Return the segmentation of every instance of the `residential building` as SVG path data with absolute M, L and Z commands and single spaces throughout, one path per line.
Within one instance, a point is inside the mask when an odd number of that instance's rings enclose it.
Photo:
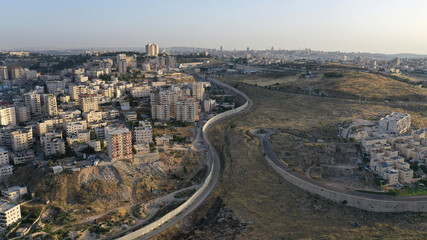
M 34 143 L 32 127 L 25 127 L 25 128 L 11 132 L 11 144 L 13 151 L 18 152 L 16 151 L 21 151 L 26 150 L 32 148 Z
M 15 152 L 11 154 L 11 159 L 12 159 L 14 164 L 24 164 L 31 161 L 35 160 L 35 153 L 33 149 L 28 149 L 30 150 L 19 151 L 21 152 Z
M 67 122 L 65 126 L 65 130 L 67 134 L 67 136 L 72 136 L 70 135 L 75 134 L 79 132 L 80 131 L 87 129 L 87 122 L 82 120 L 82 121 Z
M 4 148 L 0 148 L 0 165 L 10 164 L 9 163 L 9 154 Z
M 27 187 L 25 186 L 13 186 L 2 190 L 1 192 L 3 196 L 4 196 L 10 200 L 15 201 L 21 197 L 28 193 Z
M 26 106 L 30 108 L 30 111 L 32 115 L 41 115 L 42 113 L 42 108 L 40 95 L 39 95 L 35 91 L 31 92 L 24 94 L 24 97 Z
M 30 120 L 31 118 L 31 116 L 30 107 L 20 105 L 22 106 L 16 106 L 15 109 L 16 115 L 16 119 L 18 123 L 24 123 Z
M 197 112 L 197 108 L 198 102 L 194 100 L 196 99 L 190 98 L 188 98 L 183 101 L 178 101 L 176 107 L 176 117 L 177 121 L 188 122 L 195 122 L 196 120 Z
M 93 111 L 98 111 L 98 96 L 95 94 L 83 94 L 79 96 L 79 107 L 80 109 L 83 113 Z
M 151 57 L 155 56 L 156 58 L 159 54 L 159 46 L 156 44 L 148 43 L 146 46 L 146 55 Z
M 203 100 L 204 92 L 205 91 L 204 87 L 204 83 L 202 82 L 193 82 L 192 85 L 192 96 L 198 100 Z
M 135 87 L 131 89 L 131 95 L 134 97 L 149 97 L 151 92 L 151 91 L 150 87 L 146 86 L 143 86 L 139 87 Z
M 57 101 L 55 95 L 51 94 L 44 94 L 43 97 L 44 106 L 46 115 L 50 116 L 54 116 L 58 114 L 57 105 Z
M 168 135 L 162 135 L 164 136 L 159 136 L 155 138 L 156 144 L 158 146 L 165 146 L 169 145 L 170 141 L 174 138 L 172 136 Z
M 6 165 L 0 165 L 0 179 L 2 179 L 13 174 L 13 166 L 8 164 Z
M 88 123 L 98 122 L 102 121 L 103 117 L 103 112 L 90 111 L 90 112 L 83 113 L 83 117 L 85 118 Z
M 2 228 L 6 228 L 16 222 L 21 218 L 20 205 L 14 204 L 4 201 L 0 201 L 0 227 Z
M 106 136 L 107 148 L 108 154 L 111 160 L 114 161 L 122 159 L 131 159 L 132 157 L 132 132 L 130 131 L 126 128 L 121 128 L 117 129 L 110 129 L 106 130 Z
M 52 119 L 48 119 L 41 122 L 37 122 L 36 133 L 40 136 L 47 132 L 52 132 L 56 129 L 54 128 L 59 128 L 63 122 L 63 119 L 59 118 L 56 118 Z
M 84 129 L 86 130 L 81 130 L 76 133 L 74 133 L 69 136 L 67 136 L 67 141 L 69 145 L 73 144 L 74 143 L 88 143 L 90 140 L 90 130 L 88 129 Z
M 89 141 L 88 144 L 89 146 L 93 148 L 95 152 L 98 152 L 102 150 L 101 147 L 101 142 L 97 140 L 91 140 L 93 141 Z
M 398 134 L 403 133 L 409 130 L 411 125 L 411 119 L 410 114 L 393 112 L 385 117 L 380 119 L 379 124 L 380 128 L 381 128 L 386 131 L 392 133 L 396 133 Z
M 124 113 L 126 121 L 131 122 L 136 122 L 137 120 L 137 113 L 134 111 L 128 111 L 130 112 L 126 112 Z
M 87 86 L 85 85 L 78 85 L 70 84 L 69 87 L 69 95 L 71 99 L 72 100 L 77 101 L 79 99 L 79 95 L 87 93 Z
M 3 126 L 8 126 L 15 127 L 17 123 L 15 109 L 15 107 L 0 107 L 0 125 Z
M 153 141 L 152 138 L 152 128 L 150 122 L 146 121 L 140 121 L 138 127 L 135 127 L 133 132 L 134 134 L 135 144 L 149 143 Z
M 156 104 L 151 104 L 151 109 L 152 119 L 164 121 L 169 121 L 171 117 L 170 106 L 169 104 L 160 104 L 154 103 Z
M 98 111 L 98 95 L 94 94 L 81 94 L 79 97 L 79 107 L 80 109 L 83 113 L 93 111 Z
M 126 74 L 128 70 L 127 69 L 127 63 L 126 59 L 120 59 L 118 62 L 118 72 L 121 74 Z
M 49 141 L 46 141 L 43 146 L 43 148 L 45 155 L 49 156 L 54 155 L 61 155 L 65 154 L 65 142 L 63 139 L 59 138 L 54 138 Z

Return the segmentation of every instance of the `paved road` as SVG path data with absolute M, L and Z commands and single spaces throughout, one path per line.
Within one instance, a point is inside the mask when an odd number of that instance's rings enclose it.
M 237 109 L 229 110 L 235 112 L 227 116 L 223 117 L 212 123 L 207 122 L 206 124 L 208 124 L 202 133 L 203 135 L 203 140 L 209 157 L 207 161 L 208 169 L 208 173 L 211 173 L 212 177 L 201 186 L 205 189 L 201 193 L 196 196 L 197 192 L 194 198 L 190 198 L 189 203 L 186 208 L 179 212 L 174 214 L 174 216 L 166 221 L 162 220 L 162 218 L 147 226 L 120 238 L 121 240 L 138 239 L 148 239 L 162 232 L 180 221 L 203 203 L 213 190 L 217 183 L 220 175 L 220 160 L 214 147 L 209 140 L 209 135 L 208 137 L 209 130 L 220 122 L 230 118 L 238 114 L 241 114 L 248 111 L 253 105 L 251 100 L 242 92 L 230 86 L 215 79 L 210 78 L 206 80 L 221 87 L 226 88 L 241 96 L 246 99 L 247 103 L 246 107 L 238 111 Z
M 385 195 L 373 194 L 355 191 L 351 191 L 347 190 L 324 185 L 318 182 L 296 172 L 288 167 L 283 161 L 279 160 L 277 156 L 274 152 L 271 147 L 271 143 L 269 139 L 269 136 L 275 133 L 273 130 L 269 130 L 264 134 L 256 134 L 254 130 L 251 133 L 259 136 L 261 140 L 263 150 L 266 154 L 273 162 L 276 165 L 282 170 L 303 181 L 312 185 L 338 193 L 369 200 L 378 200 L 386 202 L 411 202 L 415 201 L 420 202 L 425 202 L 427 205 L 427 196 L 401 197 L 397 197 L 389 195 Z

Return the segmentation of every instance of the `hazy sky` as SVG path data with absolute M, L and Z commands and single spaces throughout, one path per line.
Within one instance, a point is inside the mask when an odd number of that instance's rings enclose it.
M 247 47 L 255 49 L 269 49 L 272 45 L 277 49 L 301 49 L 310 48 L 315 50 L 393 53 L 418 53 L 427 54 L 427 0 L 400 1 L 394 0 L 254 0 L 79 0 L 0 0 L 0 49 L 25 48 L 32 47 L 51 48 L 132 47 L 142 47 L 148 42 L 158 43 L 162 47 L 180 46 L 218 48 L 222 45 L 226 49 L 243 49 Z

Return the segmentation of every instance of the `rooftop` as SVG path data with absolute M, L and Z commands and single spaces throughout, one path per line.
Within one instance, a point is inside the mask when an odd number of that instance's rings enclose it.
M 17 206 L 18 205 L 9 202 L 0 200 L 0 212 L 5 212 Z

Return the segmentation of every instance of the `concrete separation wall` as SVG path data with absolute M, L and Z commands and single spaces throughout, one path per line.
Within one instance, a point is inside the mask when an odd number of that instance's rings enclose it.
M 176 223 L 190 213 L 189 209 L 193 210 L 201 204 L 207 197 L 213 189 L 219 176 L 220 168 L 220 164 L 218 156 L 213 146 L 209 141 L 208 134 L 209 130 L 219 121 L 231 116 L 248 110 L 252 105 L 251 100 L 242 92 L 226 84 L 211 78 L 206 79 L 217 85 L 228 89 L 245 98 L 248 102 L 239 107 L 220 114 L 208 120 L 204 125 L 202 129 L 203 138 L 210 153 L 208 164 L 208 171 L 209 173 L 202 186 L 184 203 L 158 220 L 140 229 L 120 238 L 122 240 L 127 240 L 139 238 L 148 238 L 149 234 L 161 227 L 171 224 L 169 221 L 174 220 Z M 174 219 L 172 218 L 179 216 L 179 219 Z
M 427 202 L 423 201 L 418 201 L 392 200 L 394 201 L 379 199 L 373 199 L 356 196 L 320 187 L 316 185 L 310 183 L 289 173 L 282 169 L 278 166 L 266 155 L 267 161 L 272 168 L 277 172 L 286 180 L 298 187 L 311 193 L 315 194 L 333 201 L 339 203 L 354 207 L 368 211 L 377 212 L 403 212 L 407 211 L 416 212 L 427 212 Z

